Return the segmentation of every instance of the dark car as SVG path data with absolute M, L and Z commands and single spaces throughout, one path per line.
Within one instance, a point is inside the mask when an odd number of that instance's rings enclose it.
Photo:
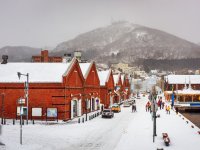
M 102 113 L 102 118 L 106 118 L 109 117 L 110 118 L 114 117 L 114 114 L 111 109 L 104 109 Z

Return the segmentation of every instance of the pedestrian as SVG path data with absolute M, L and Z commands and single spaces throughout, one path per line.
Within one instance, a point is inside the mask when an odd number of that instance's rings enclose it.
M 168 105 L 167 108 L 168 114 L 170 114 L 170 105 Z
M 151 107 L 151 102 L 148 107 L 148 111 L 150 111 L 150 114 L 152 112 Z
M 162 103 L 162 109 L 164 109 L 165 102 L 163 100 Z
M 169 106 L 165 105 L 165 109 L 167 114 L 168 114 L 168 107 Z
M 132 105 L 134 106 L 134 112 L 138 111 L 136 109 L 136 104 Z
M 159 98 L 157 105 L 158 105 L 158 108 L 159 106 L 161 110 L 161 102 Z
M 149 111 L 149 107 L 150 103 L 149 100 L 146 104 L 146 112 Z
M 132 113 L 134 110 L 134 105 L 132 105 Z

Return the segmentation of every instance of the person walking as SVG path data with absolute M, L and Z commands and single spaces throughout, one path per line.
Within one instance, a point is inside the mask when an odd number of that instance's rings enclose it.
M 169 104 L 167 107 L 167 113 L 170 114 L 170 109 L 171 109 Z
M 148 110 L 148 113 L 150 109 L 149 108 L 150 104 L 149 100 L 146 104 L 146 113 Z
M 161 106 L 162 104 L 162 109 L 164 109 L 165 102 L 163 100 L 162 102 Z
M 165 109 L 167 114 L 168 114 L 168 107 L 169 106 L 165 105 Z
M 134 109 L 134 104 L 132 104 L 132 113 Z
M 158 108 L 159 106 L 161 110 L 161 102 L 159 98 L 157 105 L 158 105 Z

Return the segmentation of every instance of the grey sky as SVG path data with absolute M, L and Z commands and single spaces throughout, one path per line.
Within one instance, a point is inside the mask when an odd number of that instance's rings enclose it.
M 196 43 L 200 41 L 200 0 L 0 0 L 0 47 L 8 45 L 14 46 L 15 45 L 23 45 L 42 48 L 46 46 L 50 47 L 54 47 L 61 42 L 71 39 L 81 33 L 83 33 L 99 27 L 105 26 L 110 24 L 112 20 L 126 20 L 138 24 L 159 29 L 171 33 L 188 40 Z

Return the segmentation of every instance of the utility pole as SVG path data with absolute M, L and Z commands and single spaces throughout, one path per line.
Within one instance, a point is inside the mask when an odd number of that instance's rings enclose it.
M 153 121 L 153 142 L 155 142 L 155 136 L 157 136 L 156 131 L 156 117 L 157 119 L 156 113 L 157 109 L 156 98 L 156 94 L 155 87 L 153 87 L 152 95 L 151 96 L 153 104 L 152 107 L 153 105 L 152 110 L 153 115 L 152 113 Z
M 19 72 L 17 72 L 17 73 L 19 80 L 22 75 L 27 77 L 27 81 L 25 83 L 25 95 L 27 106 L 27 110 L 26 115 L 27 119 L 26 117 L 27 121 L 27 125 L 28 123 L 28 119 L 29 105 L 29 73 L 25 74 L 23 74 Z
M 1 113 L 1 124 L 3 124 L 4 114 L 4 93 L 2 93 L 1 96 L 2 96 L 2 100 Z

